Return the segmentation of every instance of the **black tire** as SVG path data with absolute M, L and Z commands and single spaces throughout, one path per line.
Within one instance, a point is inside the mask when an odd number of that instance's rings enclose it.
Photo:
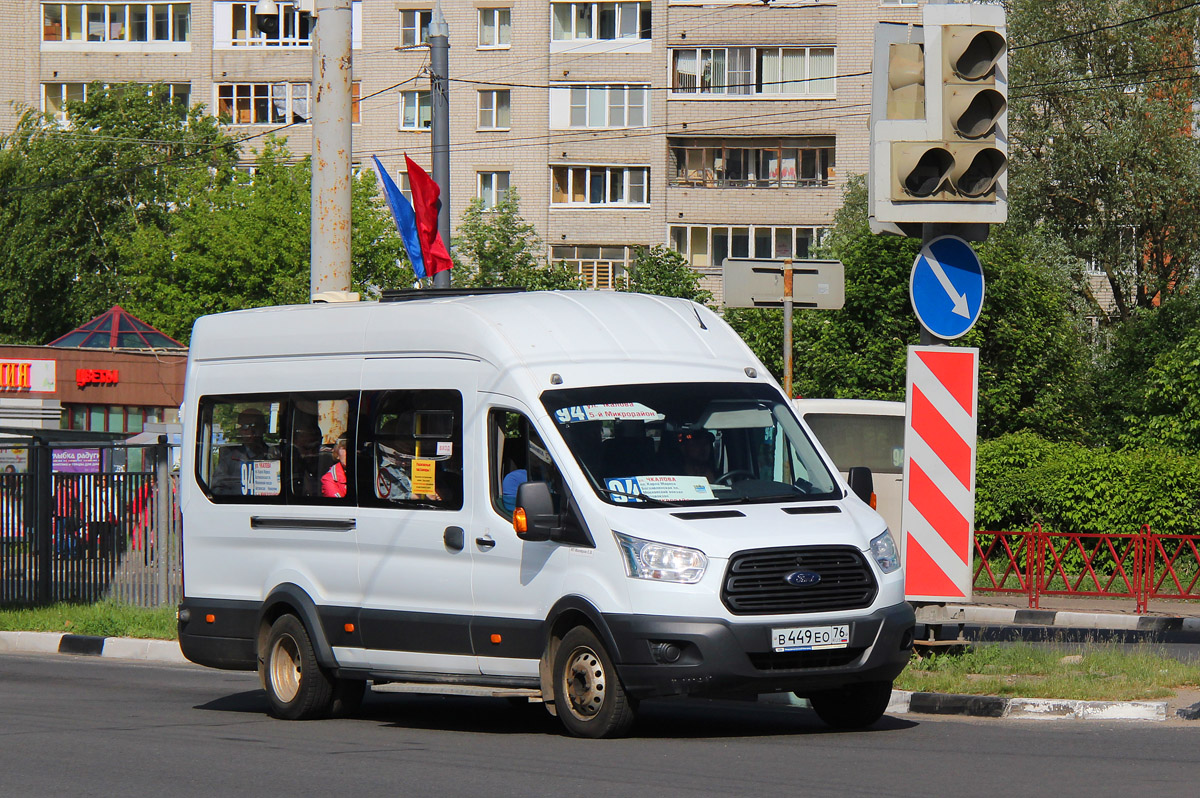
M 808 698 L 816 714 L 828 725 L 837 729 L 860 729 L 872 725 L 883 716 L 889 703 L 892 690 L 892 682 L 872 682 L 849 685 L 839 690 L 812 695 Z
M 599 738 L 619 737 L 627 734 L 636 717 L 636 702 L 627 696 L 609 656 L 596 635 L 587 627 L 576 627 L 566 634 L 559 645 L 553 662 L 554 696 L 557 715 L 569 733 L 576 737 Z
M 260 664 L 260 676 L 270 704 L 270 714 L 277 718 L 291 720 L 305 720 L 327 717 L 333 708 L 334 683 L 318 664 L 308 633 L 299 619 L 292 615 L 284 615 L 274 622 L 269 631 L 264 656 Z

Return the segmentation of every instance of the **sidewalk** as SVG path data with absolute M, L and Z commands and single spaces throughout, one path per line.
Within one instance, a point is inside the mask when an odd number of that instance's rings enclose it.
M 1050 627 L 1062 629 L 1129 631 L 1152 633 L 1174 633 L 1174 637 L 1195 637 L 1195 642 L 1200 644 L 1200 601 L 1153 601 L 1147 614 L 1136 614 L 1133 599 L 1111 599 L 1092 597 L 1040 596 L 1039 609 L 1029 609 L 1027 597 L 1020 595 L 978 594 L 971 603 L 948 603 L 942 607 L 935 605 L 918 606 L 918 623 L 947 626 L 962 624 L 983 628 L 1004 627 Z

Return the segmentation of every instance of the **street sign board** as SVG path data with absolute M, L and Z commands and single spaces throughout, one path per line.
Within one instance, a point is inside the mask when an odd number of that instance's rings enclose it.
M 979 317 L 984 296 L 984 278 L 981 265 L 974 251 L 961 237 L 946 235 L 934 239 L 923 246 L 913 265 L 910 280 L 910 300 L 919 321 L 931 334 L 945 340 L 957 339 L 971 329 Z
M 845 284 L 843 263 L 834 260 L 768 259 L 727 258 L 722 262 L 725 307 L 753 307 L 784 308 L 785 289 L 784 270 L 790 268 L 792 276 L 792 307 L 799 309 L 815 309 L 838 310 L 845 305 Z

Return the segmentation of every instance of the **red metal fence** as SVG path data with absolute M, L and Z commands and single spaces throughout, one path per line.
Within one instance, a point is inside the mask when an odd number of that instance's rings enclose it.
M 974 591 L 983 594 L 1028 595 L 1030 608 L 1038 608 L 1040 596 L 1134 598 L 1137 613 L 1146 613 L 1150 599 L 1200 599 L 1200 535 L 1157 535 L 1147 524 L 1134 533 L 1098 534 L 1048 533 L 1036 524 L 1030 530 L 998 532 L 976 531 L 974 537 L 975 554 Z

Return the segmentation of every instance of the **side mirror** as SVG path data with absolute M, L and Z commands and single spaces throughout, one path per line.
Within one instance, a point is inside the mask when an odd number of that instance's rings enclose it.
M 874 509 L 876 505 L 876 499 L 873 488 L 873 478 L 870 469 L 862 466 L 850 468 L 848 472 L 848 483 L 851 490 L 855 495 Z
M 548 483 L 544 482 L 526 482 L 518 486 L 513 517 L 513 525 L 518 537 L 525 541 L 541 541 L 550 540 L 553 534 L 560 531 L 560 519 L 554 508 L 554 504 Z

